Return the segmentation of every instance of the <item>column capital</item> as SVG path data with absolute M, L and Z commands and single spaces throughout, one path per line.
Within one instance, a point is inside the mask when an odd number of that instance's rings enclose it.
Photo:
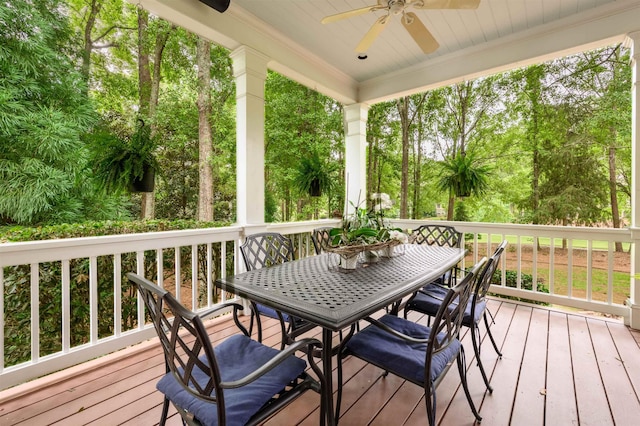
M 230 58 L 232 59 L 234 74 L 236 78 L 244 73 L 252 72 L 266 76 L 267 68 L 270 58 L 258 51 L 247 46 L 242 45 L 230 53 Z

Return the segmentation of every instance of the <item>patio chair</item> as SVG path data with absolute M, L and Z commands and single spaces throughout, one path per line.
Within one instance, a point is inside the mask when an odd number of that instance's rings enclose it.
M 325 251 L 326 247 L 330 246 L 331 243 L 330 230 L 334 228 L 331 227 L 322 227 L 316 228 L 312 231 L 312 239 L 315 251 L 317 255 L 318 255 Z
M 320 394 L 323 408 L 326 400 L 323 394 L 325 378 L 311 356 L 307 357 L 310 366 L 318 377 L 318 381 L 305 372 L 307 363 L 294 355 L 297 350 L 305 350 L 308 354 L 322 346 L 317 339 L 302 339 L 282 352 L 251 339 L 237 317 L 242 306 L 236 303 L 227 303 L 198 315 L 182 306 L 170 293 L 139 275 L 128 273 L 127 278 L 137 286 L 158 335 L 165 357 L 166 373 L 155 386 L 165 396 L 160 425 L 165 425 L 170 400 L 182 417 L 184 423 L 190 425 L 252 425 L 260 423 L 311 388 Z M 242 333 L 232 335 L 213 347 L 207 330 L 202 321 L 202 317 L 223 314 L 233 307 L 233 320 Z
M 454 247 L 461 248 L 464 241 L 463 234 L 455 229 L 454 227 L 445 225 L 428 224 L 422 225 L 412 231 L 408 239 L 414 244 L 420 244 Z M 454 268 L 443 275 L 438 281 L 443 284 L 450 286 L 454 283 L 457 277 L 457 269 Z
M 337 419 L 341 405 L 342 359 L 349 355 L 354 356 L 385 370 L 384 375 L 391 373 L 424 388 L 427 414 L 430 426 L 436 423 L 436 389 L 455 360 L 462 385 L 472 411 L 477 421 L 482 421 L 469 394 L 466 377 L 466 365 L 463 346 L 458 338 L 465 308 L 469 299 L 473 284 L 487 258 L 483 258 L 456 286 L 449 288 L 434 320 L 431 328 L 394 315 L 386 314 L 377 320 L 369 317 L 364 319 L 371 324 L 361 331 L 346 339 L 342 349 L 338 353 L 338 395 L 336 405 Z
M 289 238 L 278 233 L 270 232 L 247 235 L 240 249 L 247 271 L 268 267 L 285 262 L 295 260 L 295 253 L 293 245 Z M 255 320 L 257 325 L 258 333 L 258 340 L 262 341 L 260 315 L 278 319 L 280 323 L 282 336 L 281 343 L 281 350 L 298 336 L 316 326 L 297 317 L 278 311 L 269 307 L 251 302 L 254 306 L 251 315 L 250 335 Z
M 488 335 L 495 351 L 500 359 L 502 355 L 491 332 L 487 313 L 491 318 L 491 323 L 495 323 L 493 317 L 487 308 L 486 294 L 501 257 L 507 245 L 507 241 L 505 239 L 497 248 L 478 277 L 475 287 L 464 314 L 462 325 L 470 328 L 475 357 L 484 381 L 489 392 L 493 391 L 482 363 L 480 355 L 481 343 L 479 325 L 481 317 L 484 321 Z M 434 283 L 425 287 L 414 296 L 405 306 L 404 317 L 407 318 L 407 312 L 412 310 L 423 313 L 432 317 L 436 316 L 448 291 L 446 287 Z

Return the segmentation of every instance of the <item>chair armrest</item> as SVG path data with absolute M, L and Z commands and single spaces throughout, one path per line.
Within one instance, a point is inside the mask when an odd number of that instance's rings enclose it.
M 249 336 L 248 330 L 243 326 L 238 317 L 238 312 L 245 308 L 240 304 L 235 302 L 227 302 L 223 304 L 207 310 L 200 313 L 197 315 L 202 319 L 206 319 L 206 318 L 226 309 L 233 307 L 233 320 L 238 328 L 244 335 Z
M 272 370 L 291 356 L 295 356 L 295 352 L 306 348 L 309 354 L 313 352 L 314 348 L 322 348 L 322 344 L 319 340 L 311 338 L 306 338 L 297 341 L 290 345 L 266 363 L 244 377 L 234 381 L 220 383 L 220 387 L 224 389 L 231 389 L 244 386 L 256 380 Z M 317 373 L 316 368 L 314 369 Z
M 409 336 L 406 335 L 397 331 L 383 323 L 370 317 L 366 317 L 364 320 L 390 334 L 408 342 L 415 343 L 421 343 L 425 344 L 429 343 L 430 339 L 420 339 Z
M 234 311 L 239 310 L 243 310 L 243 306 L 241 304 L 234 302 L 227 302 L 223 304 L 198 313 L 198 316 L 202 319 L 206 318 L 230 307 L 234 307 Z

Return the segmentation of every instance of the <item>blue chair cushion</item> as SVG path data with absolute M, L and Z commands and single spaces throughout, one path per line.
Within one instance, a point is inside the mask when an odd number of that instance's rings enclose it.
M 426 354 L 426 344 L 411 343 L 394 336 L 374 325 L 370 325 L 361 331 L 355 334 L 347 344 L 347 349 L 358 357 L 382 367 L 395 374 L 424 385 Z M 379 321 L 399 332 L 411 337 L 423 339 L 428 338 L 431 332 L 430 328 L 402 318 L 386 314 Z M 447 347 L 433 356 L 430 372 L 432 382 L 444 371 L 448 363 L 456 357 L 460 350 L 460 342 L 456 339 Z
M 261 304 L 257 304 L 258 311 L 259 313 L 268 317 L 278 319 L 276 310 L 270 307 Z M 281 312 L 283 318 L 285 322 L 293 321 L 295 327 L 297 327 L 305 323 L 303 319 L 290 315 L 284 312 Z
M 227 425 L 244 425 L 264 404 L 304 371 L 306 367 L 306 362 L 298 357 L 292 356 L 263 376 L 247 385 L 236 389 L 224 389 Z M 276 349 L 266 346 L 243 335 L 235 335 L 230 337 L 213 349 L 215 354 L 222 380 L 227 381 L 237 380 L 257 369 L 279 353 Z M 182 387 L 172 373 L 167 373 L 157 384 L 157 389 L 176 405 L 190 412 L 205 426 L 218 424 L 217 411 L 217 405 L 200 399 L 192 395 Z M 205 384 L 209 378 L 199 368 L 195 368 L 194 375 L 198 383 Z M 206 360 L 203 355 L 200 359 Z
M 431 316 L 435 316 L 449 289 L 436 285 L 431 284 L 424 287 L 408 305 L 408 310 L 415 310 Z M 472 302 L 470 299 L 465 310 L 465 314 L 463 320 L 463 325 L 470 327 L 472 323 L 477 324 L 483 314 L 486 307 L 486 300 L 482 300 L 475 305 L 474 315 L 471 314 Z M 472 297 L 476 297 L 472 293 Z

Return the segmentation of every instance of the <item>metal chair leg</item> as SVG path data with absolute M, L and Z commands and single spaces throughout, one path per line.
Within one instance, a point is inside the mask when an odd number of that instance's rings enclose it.
M 170 402 L 168 398 L 165 397 L 164 399 L 162 412 L 161 417 L 159 424 L 159 426 L 165 426 L 167 418 L 169 406 Z
M 472 340 L 473 347 L 476 359 L 477 364 L 481 373 L 483 379 L 489 393 L 493 393 L 493 389 L 490 384 L 489 380 L 487 376 L 480 356 L 480 344 L 479 340 L 480 338 L 479 333 L 479 329 L 476 324 L 472 324 L 470 329 Z
M 500 358 L 502 358 L 502 354 L 498 347 L 492 334 L 490 329 L 489 322 L 486 315 L 486 310 L 483 316 L 485 324 L 486 326 L 488 335 L 493 346 L 495 351 Z
M 482 418 L 479 414 L 471 397 L 468 387 L 466 376 L 466 372 L 465 368 L 466 364 L 465 359 L 464 349 L 462 346 L 457 358 L 457 364 L 460 377 L 465 394 L 472 411 L 477 421 L 481 422 Z

